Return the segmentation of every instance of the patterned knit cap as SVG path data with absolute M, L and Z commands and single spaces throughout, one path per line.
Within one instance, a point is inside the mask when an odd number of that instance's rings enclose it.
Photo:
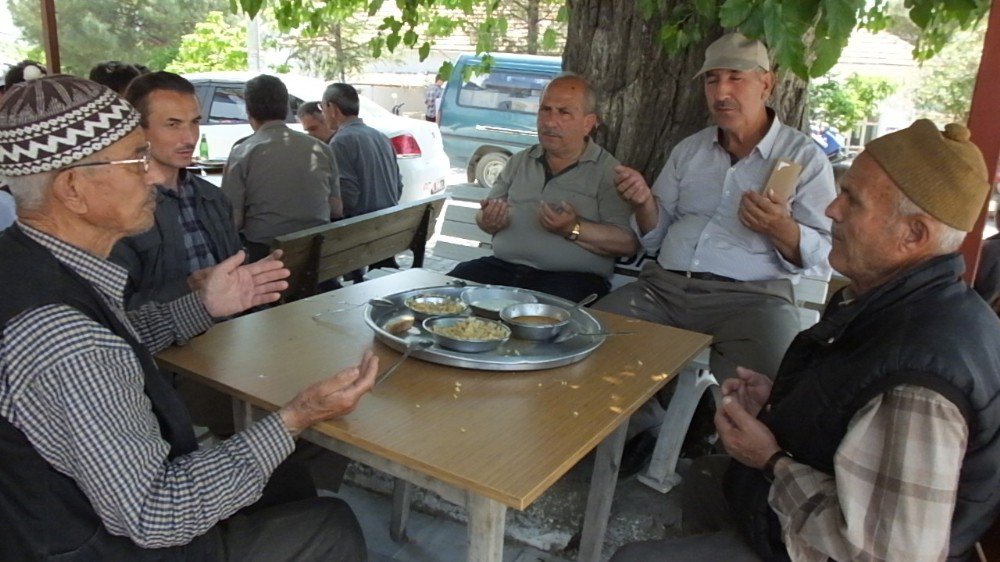
M 990 190 L 987 168 L 980 149 L 970 141 L 970 131 L 963 125 L 956 123 L 948 124 L 942 133 L 931 120 L 923 119 L 914 122 L 911 126 L 875 139 L 866 144 L 864 153 L 874 158 L 901 191 L 926 213 L 947 225 L 966 232 L 971 231 L 981 213 Z
M 111 145 L 131 132 L 138 126 L 140 117 L 133 107 L 108 88 L 91 81 L 67 75 L 53 75 L 13 86 L 0 101 L 0 176 L 12 177 L 29 175 L 56 170 L 82 159 Z

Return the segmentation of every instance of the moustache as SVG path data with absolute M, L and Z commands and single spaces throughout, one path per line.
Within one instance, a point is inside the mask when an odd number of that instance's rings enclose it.
M 180 151 L 191 151 L 195 150 L 196 146 L 193 144 L 185 144 L 180 147 Z
M 738 108 L 737 103 L 730 101 L 723 101 L 713 104 L 713 108 L 718 111 L 721 110 L 734 110 Z
M 539 130 L 539 135 L 556 137 L 561 138 L 563 135 L 559 132 L 552 129 L 546 128 L 542 128 L 544 129 Z

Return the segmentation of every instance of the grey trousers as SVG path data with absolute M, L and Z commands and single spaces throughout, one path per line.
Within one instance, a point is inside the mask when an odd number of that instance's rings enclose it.
M 614 291 L 596 303 L 593 308 L 711 335 L 713 339 L 710 358 L 710 368 L 719 381 L 735 376 L 735 366 L 745 366 L 773 377 L 789 344 L 799 331 L 800 324 L 790 281 L 784 279 L 749 282 L 708 281 L 689 278 L 666 271 L 655 262 L 645 266 L 637 280 Z M 664 412 L 662 404 L 668 403 L 672 390 L 672 384 L 660 400 L 650 400 L 634 415 L 629 428 L 630 436 L 659 426 Z
M 361 527 L 348 504 L 336 498 L 318 497 L 308 472 L 303 465 L 286 461 L 277 467 L 268 482 L 260 499 L 220 523 L 212 530 L 218 539 L 219 560 L 238 562 L 297 562 L 301 561 L 364 562 L 367 558 L 367 549 Z
M 722 491 L 722 478 L 731 459 L 723 454 L 697 458 L 686 473 L 680 489 L 682 505 L 682 537 L 636 542 L 624 546 L 611 558 L 611 562 L 698 562 L 720 560 L 727 562 L 760 562 L 759 558 L 737 532 Z

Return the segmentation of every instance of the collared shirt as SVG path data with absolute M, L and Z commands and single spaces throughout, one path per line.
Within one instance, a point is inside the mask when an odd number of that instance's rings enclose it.
M 938 393 L 918 386 L 902 385 L 872 399 L 855 414 L 835 455 L 833 476 L 796 462 L 778 463 L 768 500 L 779 519 L 790 558 L 798 562 L 824 562 L 831 558 L 837 560 L 900 560 L 915 562 L 944 560 L 948 553 L 952 517 L 956 500 L 959 476 L 968 438 L 968 428 L 959 408 Z
M 810 138 L 798 131 L 782 124 L 775 115 L 767 133 L 748 156 L 733 164 L 730 155 L 719 142 L 719 127 L 709 127 L 685 139 L 674 148 L 652 188 L 659 205 L 659 223 L 643 237 L 633 217 L 632 223 L 644 248 L 651 253 L 659 251 L 658 262 L 663 269 L 706 272 L 746 281 L 786 278 L 794 280 L 804 272 L 820 277 L 828 277 L 830 271 L 827 259 L 831 246 L 831 220 L 825 216 L 825 208 L 836 197 L 831 164 Z M 797 188 L 791 198 L 791 214 L 799 226 L 800 237 L 799 246 L 804 267 L 798 267 L 784 259 L 767 236 L 750 230 L 739 221 L 738 212 L 743 193 L 750 190 L 761 192 L 778 158 L 790 160 L 803 166 Z
M 351 217 L 387 208 L 398 204 L 402 191 L 402 181 L 395 152 L 388 138 L 377 130 L 364 124 L 363 120 L 359 118 L 340 126 L 329 143 L 335 154 L 340 174 L 340 183 L 345 217 Z
M 198 219 L 196 211 L 197 200 L 190 174 L 185 170 L 180 170 L 176 190 L 161 185 L 157 186 L 159 194 L 164 197 L 171 197 L 177 200 L 179 212 L 178 218 L 184 235 L 184 246 L 186 251 L 189 274 L 201 269 L 213 266 L 217 261 L 211 250 L 205 225 Z
M 338 165 L 330 148 L 320 141 L 306 134 L 291 130 L 282 121 L 270 121 L 261 125 L 254 134 L 234 146 L 230 154 L 221 188 L 232 203 L 236 214 L 243 217 L 242 232 L 248 241 L 268 245 L 278 236 L 330 223 L 330 197 L 340 197 Z
M 494 255 L 502 260 L 547 271 L 569 271 L 593 273 L 606 278 L 613 274 L 614 258 L 593 253 L 579 245 L 543 228 L 539 221 L 540 203 L 545 202 L 555 205 L 565 201 L 572 205 L 582 219 L 592 222 L 615 225 L 627 229 L 631 208 L 618 194 L 614 184 L 614 168 L 618 163 L 614 156 L 589 139 L 587 145 L 577 163 L 553 175 L 547 165 L 544 148 L 539 144 L 514 155 L 500 174 L 489 194 L 489 198 L 505 198 L 510 206 L 510 225 L 493 236 Z
M 154 548 L 186 544 L 232 513 L 258 499 L 271 472 L 295 447 L 276 413 L 218 445 L 168 461 L 169 444 L 160 437 L 158 423 L 143 389 L 143 369 L 129 344 L 76 309 L 59 303 L 28 310 L 8 321 L 0 341 L 0 414 L 26 435 L 33 448 L 58 471 L 75 480 L 110 533 L 128 537 L 141 547 Z M 105 302 L 152 353 L 205 331 L 213 321 L 193 293 L 167 304 L 152 303 L 127 314 L 122 305 L 127 273 L 120 267 L 19 223 L 25 234 L 48 249 L 60 261 L 92 284 Z

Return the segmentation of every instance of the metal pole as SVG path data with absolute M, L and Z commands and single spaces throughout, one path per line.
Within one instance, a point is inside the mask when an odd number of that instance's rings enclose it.
M 259 29 L 258 22 L 255 18 L 248 20 L 247 26 L 247 43 L 248 65 L 250 70 L 255 71 L 260 71 L 261 67 L 260 52 Z
M 971 134 L 971 139 L 982 151 L 987 167 L 989 180 L 992 185 L 996 176 L 997 164 L 1000 159 L 1000 111 L 997 111 L 997 100 L 1000 100 L 1000 0 L 993 0 L 989 14 L 982 55 L 972 98 L 968 124 Z M 993 189 L 973 230 L 967 237 L 961 248 L 967 267 L 965 279 L 971 283 L 975 278 L 982 242 L 982 236 Z

